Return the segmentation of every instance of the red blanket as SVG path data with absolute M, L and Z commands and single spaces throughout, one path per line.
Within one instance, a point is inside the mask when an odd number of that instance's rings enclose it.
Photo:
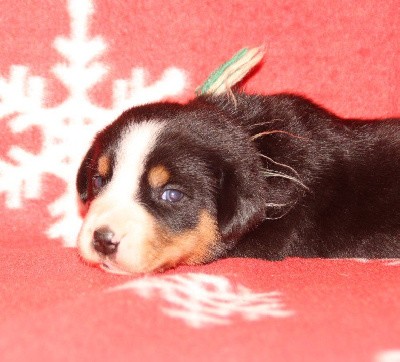
M 304 94 L 343 116 L 360 117 L 400 116 L 400 8 L 397 0 L 373 1 L 227 1 L 145 1 L 67 0 L 58 2 L 42 0 L 20 2 L 5 0 L 0 3 L 0 132 L 2 141 L 0 145 L 0 361 L 68 360 L 229 361 L 356 361 L 400 362 L 400 261 L 328 260 L 291 259 L 280 262 L 269 262 L 249 259 L 229 259 L 198 267 L 181 267 L 163 274 L 132 277 L 110 275 L 82 263 L 73 247 L 81 220 L 77 209 L 74 184 L 77 167 L 93 135 L 123 110 L 133 105 L 165 99 L 184 101 L 194 96 L 194 89 L 219 65 L 242 47 L 265 45 L 266 59 L 243 84 L 248 91 L 266 93 L 289 91 Z

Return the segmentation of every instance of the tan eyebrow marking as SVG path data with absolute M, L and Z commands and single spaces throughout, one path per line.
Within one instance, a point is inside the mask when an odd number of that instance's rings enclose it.
M 161 165 L 157 165 L 150 169 L 149 173 L 148 174 L 148 181 L 151 187 L 155 188 L 164 186 L 169 180 L 170 178 L 170 173 L 166 168 L 165 166 Z
M 97 169 L 100 176 L 104 177 L 108 175 L 110 168 L 110 160 L 108 156 L 106 155 L 102 155 L 98 160 L 98 165 Z

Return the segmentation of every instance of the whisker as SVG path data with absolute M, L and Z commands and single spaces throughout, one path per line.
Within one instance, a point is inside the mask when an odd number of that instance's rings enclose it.
M 292 204 L 291 207 L 287 208 L 289 209 L 287 210 L 282 214 L 278 216 L 274 217 L 267 217 L 267 216 L 263 219 L 266 220 L 277 220 L 283 218 L 285 216 L 294 208 L 295 204 Z
M 285 204 L 269 203 L 264 204 L 268 207 L 278 207 L 278 208 L 287 206 L 289 204 Z
M 280 163 L 265 155 L 261 154 L 258 154 L 262 157 L 266 159 L 274 164 L 288 169 L 294 173 L 295 173 L 297 177 L 300 177 L 299 173 L 293 168 L 291 166 L 281 163 Z
M 258 123 L 256 123 L 249 125 L 249 128 L 254 128 L 260 126 L 266 125 L 268 124 L 272 124 L 279 121 L 283 122 L 283 120 L 281 119 L 272 119 L 271 121 L 267 121 Z
M 309 138 L 303 137 L 286 131 L 280 130 L 272 130 L 270 131 L 265 131 L 258 133 L 251 137 L 251 141 L 252 139 L 253 141 L 259 138 L 269 135 L 279 133 L 288 135 L 294 138 L 296 138 L 304 140 L 309 140 Z
M 309 188 L 301 181 L 295 177 L 294 176 L 286 175 L 286 174 L 275 171 L 268 171 L 266 170 L 262 173 L 267 177 L 279 177 L 290 180 L 299 185 L 305 189 L 309 191 Z

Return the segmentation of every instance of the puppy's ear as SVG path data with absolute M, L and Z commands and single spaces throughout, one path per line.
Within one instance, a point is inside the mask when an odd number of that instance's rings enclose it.
M 92 172 L 91 171 L 91 165 L 93 161 L 93 147 L 91 147 L 86 154 L 81 164 L 77 174 L 76 182 L 76 186 L 79 197 L 82 202 L 85 203 L 88 201 L 89 195 L 89 181 L 91 177 Z
M 229 242 L 234 242 L 265 219 L 265 200 L 266 195 L 263 185 L 261 173 L 257 165 L 248 165 L 239 172 L 233 168 L 225 168 L 221 174 L 219 194 L 217 200 L 218 218 L 218 222 L 223 239 Z

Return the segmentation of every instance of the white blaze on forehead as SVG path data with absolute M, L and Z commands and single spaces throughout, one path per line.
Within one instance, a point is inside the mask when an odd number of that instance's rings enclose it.
M 101 262 L 101 257 L 94 249 L 92 243 L 94 231 L 102 226 L 107 226 L 112 230 L 116 238 L 120 243 L 115 259 L 116 264 L 129 264 L 134 270 L 141 271 L 146 267 L 144 260 L 145 244 L 152 232 L 152 218 L 136 198 L 139 188 L 140 179 L 143 174 L 147 158 L 155 146 L 157 138 L 165 124 L 161 122 L 149 121 L 131 125 L 122 135 L 115 156 L 115 163 L 111 179 L 102 192 L 92 202 L 81 229 L 78 239 L 78 245 L 82 256 L 87 260 L 93 262 Z
M 116 154 L 115 165 L 112 178 L 107 192 L 115 192 L 126 200 L 127 197 L 134 197 L 137 193 L 139 186 L 139 182 L 144 170 L 145 163 L 148 155 L 154 148 L 156 140 L 164 125 L 163 123 L 153 121 L 141 122 L 143 123 L 134 124 L 126 131 L 122 138 Z

